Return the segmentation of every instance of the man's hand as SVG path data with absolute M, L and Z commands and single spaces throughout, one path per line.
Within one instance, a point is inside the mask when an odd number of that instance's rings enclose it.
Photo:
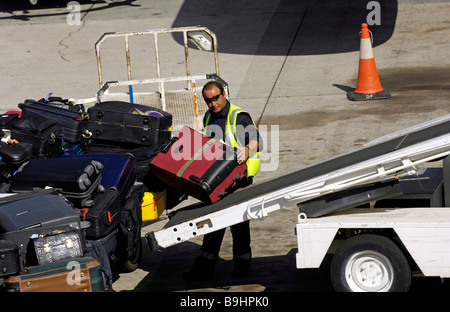
M 250 156 L 257 152 L 259 149 L 259 142 L 255 140 L 251 140 L 248 145 L 243 147 L 237 147 L 238 151 L 237 159 L 239 164 L 242 164 L 246 162 Z
M 242 164 L 246 162 L 249 157 L 249 149 L 246 145 L 245 147 L 237 147 L 238 152 L 237 156 L 237 160 L 239 164 Z

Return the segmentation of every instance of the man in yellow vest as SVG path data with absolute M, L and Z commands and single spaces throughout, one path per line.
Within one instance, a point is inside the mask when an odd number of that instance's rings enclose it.
M 262 140 L 256 127 L 249 113 L 238 107 L 232 104 L 227 100 L 225 91 L 222 85 L 215 81 L 210 81 L 204 85 L 202 92 L 203 97 L 209 108 L 205 115 L 203 120 L 204 126 L 204 134 L 211 137 L 222 140 L 227 144 L 236 147 L 238 151 L 237 159 L 240 164 L 246 163 L 247 167 L 246 179 L 242 180 L 236 188 L 241 188 L 251 184 L 254 176 L 259 171 L 260 161 L 259 154 L 262 149 Z M 226 229 L 222 229 L 206 235 L 205 234 L 199 257 L 197 257 L 194 266 L 184 274 L 190 278 L 200 277 L 210 277 L 214 272 L 214 268 L 217 261 L 220 248 Z M 234 268 L 233 275 L 237 277 L 246 275 L 250 266 L 251 258 L 250 233 L 249 220 L 241 223 L 231 226 L 231 231 L 233 239 L 233 252 Z

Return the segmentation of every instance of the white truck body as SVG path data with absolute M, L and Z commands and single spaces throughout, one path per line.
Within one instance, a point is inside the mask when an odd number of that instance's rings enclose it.
M 393 229 L 400 240 L 425 276 L 437 276 L 443 278 L 450 278 L 450 208 L 441 208 L 408 208 L 394 209 L 372 208 L 356 208 L 343 211 L 327 216 L 316 218 L 307 218 L 304 214 L 300 214 L 296 227 L 298 243 L 298 251 L 296 255 L 296 262 L 297 268 L 318 268 L 333 242 L 338 230 L 353 229 Z

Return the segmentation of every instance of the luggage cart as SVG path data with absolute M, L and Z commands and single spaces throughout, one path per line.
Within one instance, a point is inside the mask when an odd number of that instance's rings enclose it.
M 147 233 L 146 238 L 152 250 L 168 247 L 211 232 L 248 220 L 266 217 L 270 213 L 292 205 L 298 205 L 300 209 L 303 203 L 310 203 L 316 199 L 324 201 L 325 196 L 340 193 L 345 200 L 339 201 L 322 209 L 320 202 L 309 206 L 308 214 L 300 213 L 297 228 L 299 251 L 297 255 L 297 268 L 318 267 L 340 227 L 342 216 L 336 218 L 327 240 L 319 238 L 321 233 L 310 233 L 321 230 L 320 221 L 324 215 L 335 213 L 345 213 L 360 204 L 383 199 L 403 196 L 405 192 L 398 185 L 400 180 L 405 177 L 421 179 L 421 166 L 429 162 L 450 159 L 450 118 L 450 114 L 441 118 L 406 129 L 378 139 L 359 149 L 255 185 L 234 193 L 211 205 L 200 205 L 179 209 L 162 229 Z M 436 200 L 432 203 L 442 203 L 443 217 L 448 215 L 449 194 L 444 202 Z M 450 254 L 449 244 L 441 236 L 441 253 Z M 410 223 L 413 229 L 417 218 L 410 220 L 405 212 L 402 224 Z M 362 216 L 359 221 L 364 227 L 368 218 L 362 213 L 367 211 L 356 210 Z M 384 282 L 377 289 L 387 290 L 392 276 Z M 450 263 L 446 262 L 442 277 L 448 277 Z M 383 221 L 382 217 L 371 222 L 381 229 Z M 319 218 L 309 223 L 307 221 L 310 215 Z M 444 170 L 444 176 L 449 174 L 448 169 Z M 428 222 L 426 216 L 422 222 Z M 369 291 L 373 288 L 361 288 Z
M 101 102 L 108 101 L 126 101 L 158 108 L 173 114 L 173 132 L 177 132 L 184 125 L 189 126 L 200 132 L 203 117 L 208 107 L 202 97 L 199 82 L 214 79 L 223 84 L 228 96 L 228 84 L 220 77 L 218 55 L 217 36 L 205 26 L 194 26 L 130 32 L 112 32 L 103 34 L 95 45 L 99 83 L 100 89 L 97 94 L 97 101 Z M 127 80 L 117 80 L 104 82 L 101 48 L 104 43 L 112 38 L 124 38 L 125 48 Z M 183 42 L 185 75 L 181 76 L 162 77 L 161 71 L 160 38 L 163 36 L 181 34 Z M 153 36 L 155 74 L 149 75 L 144 79 L 134 79 L 132 71 L 132 65 L 130 49 L 130 37 L 144 37 Z M 191 75 L 190 42 L 200 50 L 213 53 L 214 73 L 195 75 Z M 120 92 L 111 92 L 112 87 L 127 87 Z M 145 87 L 139 92 L 135 91 L 136 86 Z M 186 87 L 179 87 L 182 82 Z

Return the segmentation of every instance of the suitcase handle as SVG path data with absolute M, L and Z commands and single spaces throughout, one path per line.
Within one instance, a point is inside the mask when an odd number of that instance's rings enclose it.
M 162 148 L 161 152 L 165 154 L 167 154 L 170 149 L 174 143 L 178 141 L 179 138 L 177 137 L 173 137 L 168 143 L 167 145 Z
M 232 183 L 227 187 L 221 191 L 218 196 L 221 198 L 224 198 L 230 191 L 231 190 L 237 186 L 238 182 L 242 180 L 245 176 L 241 177 L 239 173 L 233 178 L 233 179 Z
M 236 147 L 228 146 L 230 145 L 222 144 L 224 145 L 220 145 L 219 148 L 220 148 L 226 152 L 230 152 L 231 154 L 231 149 L 233 150 L 233 152 L 232 150 L 234 158 L 237 162 L 237 159 L 238 151 Z
M 48 109 L 43 105 L 46 105 L 35 101 L 33 102 L 40 106 L 38 107 L 33 107 L 36 109 L 45 112 L 56 114 L 67 117 L 80 120 L 80 121 L 85 120 L 86 120 L 90 117 L 79 112 L 68 110 L 62 110 L 56 113 L 56 112 L 50 109 Z M 26 106 L 22 103 L 21 103 L 17 106 L 23 110 L 23 106 L 24 108 Z M 72 113 L 78 114 L 75 116 Z

